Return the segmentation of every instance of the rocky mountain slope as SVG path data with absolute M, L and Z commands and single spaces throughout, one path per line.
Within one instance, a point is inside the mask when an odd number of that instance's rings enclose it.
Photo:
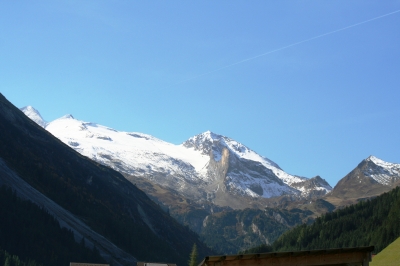
M 98 124 L 77 120 L 70 114 L 46 124 L 38 112 L 31 107 L 26 107 L 21 109 L 36 122 L 62 141 L 83 155 L 125 174 L 133 183 L 135 178 L 144 178 L 165 188 L 176 192 L 192 201 L 234 208 L 245 208 L 249 206 L 249 202 L 255 199 L 265 199 L 285 195 L 294 196 L 300 198 L 307 198 L 324 195 L 330 191 L 331 187 L 326 181 L 319 177 L 310 179 L 289 174 L 285 172 L 275 163 L 270 160 L 259 155 L 237 141 L 228 138 L 208 131 L 191 138 L 180 145 L 174 145 L 142 133 L 128 132 L 121 132 Z
M 91 243 L 110 256 L 114 265 L 124 265 L 128 262 L 133 263 L 137 260 L 166 261 L 181 264 L 185 264 L 195 242 L 200 256 L 208 255 L 213 252 L 203 244 L 194 233 L 187 228 L 182 226 L 172 218 L 133 184 L 125 179 L 121 174 L 107 167 L 97 163 L 78 153 L 60 141 L 27 117 L 0 94 L 0 156 L 1 160 L 0 179 L 4 183 L 14 183 L 13 188 L 25 188 L 19 193 L 47 209 L 49 204 L 55 208 L 49 209 L 61 223 L 89 239 Z M 121 253 L 115 253 L 107 247 L 106 243 L 110 243 L 114 250 L 121 250 Z M 93 234 L 98 234 L 97 239 Z
M 201 228 L 199 234 L 205 243 L 217 251 L 226 254 L 235 254 L 239 251 L 242 251 L 261 244 L 271 244 L 282 234 L 294 226 L 308 221 L 307 217 L 311 212 L 304 212 L 297 209 L 290 210 L 267 208 L 265 210 L 255 209 L 250 209 L 226 211 L 212 214 L 205 217 Z
M 377 196 L 392 189 L 393 188 L 399 185 L 400 177 L 400 164 L 386 162 L 373 156 L 371 156 L 364 160 L 354 169 L 337 183 L 332 192 L 326 195 L 326 200 L 337 206 L 341 206 L 356 202 L 361 199 L 365 199 Z

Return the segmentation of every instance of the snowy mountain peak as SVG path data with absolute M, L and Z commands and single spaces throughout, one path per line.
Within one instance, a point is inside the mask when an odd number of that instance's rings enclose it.
M 202 133 L 190 138 L 182 144 L 184 146 L 188 148 L 194 148 L 195 150 L 202 151 L 203 154 L 209 154 L 211 150 L 216 151 L 217 146 L 220 146 L 220 148 L 225 147 L 235 153 L 242 153 L 250 150 L 245 146 L 240 143 L 233 140 L 227 137 L 214 133 L 210 131 L 205 131 L 207 132 Z
M 44 128 L 47 126 L 47 122 L 45 121 L 37 110 L 31 106 L 27 106 L 19 109 L 32 120 L 42 127 Z
M 214 133 L 208 130 L 209 131 L 207 131 L 196 136 L 194 137 L 203 137 L 205 139 L 216 140 L 221 138 L 223 136 Z
M 187 148 L 192 148 L 197 151 L 199 151 L 203 154 L 205 155 L 209 155 L 215 145 L 213 144 L 218 142 L 224 137 L 222 136 L 214 133 L 210 131 L 205 131 L 207 132 L 202 133 L 190 138 L 181 145 Z
M 384 161 L 372 155 L 370 155 L 366 160 L 366 161 L 370 161 L 378 164 L 381 162 L 385 162 Z
M 240 193 L 250 195 L 254 197 L 260 196 L 265 197 L 279 196 L 283 194 L 298 193 L 306 197 L 314 193 L 313 191 L 318 190 L 320 194 L 324 194 L 328 192 L 332 189 L 328 184 L 319 179 L 307 181 L 307 178 L 290 175 L 282 170 L 276 163 L 258 154 L 244 145 L 234 140 L 224 136 L 216 134 L 210 131 L 206 131 L 189 139 L 182 144 L 184 147 L 198 151 L 205 155 L 207 155 L 217 163 L 219 163 L 223 157 L 224 152 L 228 151 L 230 156 L 224 158 L 229 158 L 229 162 L 225 176 L 221 177 L 227 180 L 227 187 L 234 189 Z M 292 191 L 295 186 L 296 191 Z
M 390 163 L 382 160 L 372 155 L 365 160 L 371 162 L 378 166 L 380 166 L 386 168 L 392 168 L 398 166 L 399 164 L 394 163 Z
M 72 114 L 67 114 L 62 117 L 59 119 L 75 119 Z
M 244 145 L 230 138 L 214 133 L 210 131 L 206 131 L 189 139 L 182 144 L 185 148 L 192 148 L 195 150 L 201 151 L 203 155 L 209 155 L 213 153 L 214 158 L 220 158 L 222 153 L 222 149 L 226 148 L 234 155 L 239 158 L 255 161 L 259 162 L 267 167 L 273 167 L 279 169 L 281 169 L 276 163 L 266 158 L 261 156 Z
M 217 134 L 210 131 L 206 131 L 206 132 L 199 134 L 188 139 L 186 142 L 197 143 L 197 144 L 211 142 L 211 143 L 217 141 L 222 140 L 220 139 L 225 138 L 221 135 Z
M 368 164 L 372 163 L 372 165 L 371 165 L 364 170 L 364 175 L 372 178 L 379 183 L 385 185 L 389 185 L 394 182 L 398 180 L 400 175 L 400 164 L 386 162 L 376 157 L 371 155 L 365 160 Z

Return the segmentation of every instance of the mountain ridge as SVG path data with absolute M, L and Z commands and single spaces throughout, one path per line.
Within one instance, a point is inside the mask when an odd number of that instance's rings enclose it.
M 48 123 L 43 127 L 75 150 L 92 159 L 128 175 L 145 177 L 152 181 L 175 190 L 192 200 L 201 201 L 209 201 L 217 205 L 241 208 L 239 204 L 234 204 L 235 200 L 230 202 L 229 197 L 268 198 L 285 195 L 294 195 L 298 197 L 311 197 L 329 192 L 333 188 L 325 181 L 319 178 L 304 185 L 308 178 L 287 174 L 276 163 L 260 155 L 238 142 L 227 137 L 208 131 L 190 138 L 186 141 L 179 145 L 174 145 L 142 133 L 117 131 L 111 128 L 97 124 L 78 120 L 71 115 L 67 115 Z M 33 115 L 27 112 L 28 117 Z M 191 188 L 196 185 L 196 189 Z

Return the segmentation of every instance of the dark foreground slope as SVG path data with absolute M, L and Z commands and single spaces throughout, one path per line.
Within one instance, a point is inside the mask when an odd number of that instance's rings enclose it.
M 107 238 L 139 260 L 164 261 L 185 264 L 194 243 L 197 245 L 200 257 L 209 255 L 210 250 L 202 243 L 198 239 L 196 235 L 186 228 L 180 225 L 131 183 L 120 174 L 113 170 L 92 161 L 74 151 L 28 118 L 0 94 L 0 156 L 7 166 L 34 188 L 79 218 L 93 229 Z
M 38 263 L 35 261 L 30 259 L 26 260 L 22 259 L 18 256 L 11 254 L 8 252 L 0 249 L 0 265 L 4 266 L 5 265 L 9 265 L 28 266 L 43 266 L 43 264 Z
M 399 220 L 400 214 L 400 186 L 388 192 L 383 194 L 371 200 L 364 201 L 324 215 L 316 219 L 312 225 L 301 225 L 283 234 L 272 246 L 273 250 L 279 251 L 320 249 L 333 248 L 338 248 L 375 245 L 374 253 L 380 251 L 400 236 L 400 224 Z
M 0 265 L 7 265 L 6 261 L 14 261 L 14 264 L 10 263 L 8 265 L 19 265 L 23 262 L 29 262 L 34 265 L 40 263 L 44 265 L 63 265 L 67 266 L 72 261 L 76 261 L 98 263 L 104 263 L 105 261 L 100 255 L 97 249 L 90 249 L 85 247 L 83 237 L 80 243 L 75 242 L 73 231 L 61 228 L 59 223 L 55 218 L 35 204 L 30 201 L 19 199 L 10 188 L 3 186 L 0 189 L 0 249 L 4 250 L 0 252 Z M 9 254 L 18 254 L 18 259 L 11 256 Z M 34 264 L 33 260 L 38 262 Z

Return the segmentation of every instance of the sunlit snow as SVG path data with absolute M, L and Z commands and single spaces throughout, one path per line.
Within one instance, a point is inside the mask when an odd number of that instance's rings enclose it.
M 374 163 L 377 167 L 373 169 L 367 169 L 369 170 L 363 173 L 367 176 L 369 176 L 375 180 L 379 183 L 384 185 L 388 185 L 395 180 L 392 178 L 400 176 L 400 164 L 386 162 L 374 156 L 371 156 L 366 159 Z
M 174 183 L 170 185 L 183 189 L 191 184 L 208 183 L 210 184 L 216 180 L 209 178 L 208 167 L 211 159 L 218 163 L 222 158 L 222 146 L 229 150 L 229 156 L 233 156 L 246 165 L 264 166 L 256 171 L 249 169 L 242 171 L 236 169 L 234 165 L 229 165 L 231 170 L 226 173 L 226 186 L 240 194 L 252 197 L 263 197 L 268 198 L 285 194 L 306 196 L 311 190 L 297 185 L 295 189 L 292 185 L 308 179 L 292 175 L 285 172 L 274 162 L 258 154 L 235 140 L 207 131 L 191 138 L 181 145 L 175 145 L 161 140 L 149 135 L 137 132 L 124 132 L 94 123 L 86 122 L 75 119 L 72 115 L 66 115 L 49 123 L 43 123 L 46 130 L 83 155 L 103 164 L 107 165 L 119 171 L 138 176 L 143 176 L 152 179 L 154 174 L 161 174 Z M 27 116 L 34 118 L 37 123 L 44 121 L 35 109 L 31 108 L 24 111 Z M 322 185 L 311 189 L 329 192 L 331 188 Z
M 179 145 L 175 145 L 168 143 L 146 134 L 133 132 L 119 132 L 110 128 L 93 123 L 89 123 L 74 119 L 70 116 L 65 116 L 49 123 L 46 129 L 61 140 L 75 149 L 79 149 L 82 154 L 90 158 L 94 158 L 98 161 L 106 161 L 110 158 L 120 160 L 127 165 L 132 165 L 138 168 L 163 168 L 173 172 L 180 172 L 179 165 L 170 164 L 170 160 L 179 160 L 188 165 L 193 167 L 196 172 L 203 173 L 209 157 L 191 149 L 187 149 Z

